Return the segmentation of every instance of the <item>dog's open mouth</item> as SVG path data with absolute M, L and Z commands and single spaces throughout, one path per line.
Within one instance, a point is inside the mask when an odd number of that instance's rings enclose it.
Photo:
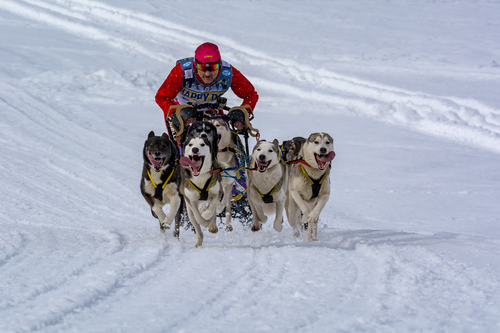
M 165 160 L 165 158 L 159 157 L 153 157 L 149 151 L 148 152 L 148 158 L 151 164 L 153 165 L 156 172 L 160 172 L 162 167 Z
M 268 168 L 271 162 L 272 161 L 260 162 L 262 161 L 257 161 L 257 165 L 258 171 L 262 173 L 263 172 L 265 172 Z
M 318 167 L 320 170 L 324 170 L 326 166 L 327 163 L 333 160 L 335 156 L 335 152 L 333 151 L 329 152 L 331 153 L 325 154 L 316 154 L 315 152 L 315 156 Z
M 189 158 L 191 162 L 189 165 L 192 171 L 194 176 L 198 176 L 200 173 L 204 162 L 205 156 L 197 155 L 198 154 L 194 154 L 190 156 L 189 157 Z
M 222 136 L 221 134 L 218 134 L 217 138 L 218 136 L 218 143 L 220 143 Z

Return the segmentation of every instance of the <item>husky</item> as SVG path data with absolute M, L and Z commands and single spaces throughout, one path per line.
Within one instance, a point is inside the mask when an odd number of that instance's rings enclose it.
M 217 152 L 218 148 L 217 143 L 217 131 L 215 127 L 211 122 L 207 121 L 196 121 L 191 123 L 188 128 L 185 135 L 183 142 L 186 140 L 184 139 L 190 136 L 201 138 L 206 138 L 209 142 L 211 146 L 212 151 Z
M 303 222 L 307 222 L 307 241 L 317 241 L 317 226 L 319 217 L 329 198 L 330 192 L 330 174 L 331 162 L 335 156 L 333 141 L 332 137 L 326 133 L 321 132 L 311 134 L 307 139 L 298 137 L 291 140 L 291 144 L 287 156 L 288 190 L 286 194 L 286 199 L 285 206 L 287 218 L 290 225 L 295 231 L 296 236 L 300 236 L 300 230 L 304 229 Z
M 217 233 L 218 229 L 216 223 L 216 209 L 221 197 L 222 191 L 220 176 L 220 172 L 210 172 L 219 168 L 216 162 L 216 152 L 207 138 L 195 137 L 191 134 L 185 140 L 182 147 L 183 155 L 180 161 L 182 168 L 182 177 L 179 189 L 181 194 L 184 198 L 185 203 L 189 219 L 195 229 L 197 240 L 195 247 L 201 246 L 203 241 L 203 236 L 200 225 L 207 227 L 211 233 Z
M 178 237 L 179 229 L 179 220 L 178 215 L 181 202 L 178 189 L 180 178 L 180 168 L 178 164 L 178 149 L 165 132 L 160 136 L 156 136 L 152 130 L 144 144 L 143 153 L 143 158 L 144 162 L 140 187 L 142 195 L 150 206 L 152 215 L 159 220 L 160 229 L 163 234 L 167 228 L 169 229 L 175 216 L 176 220 L 174 232 L 174 236 Z M 167 215 L 163 212 L 162 207 L 170 203 L 170 209 Z
M 276 231 L 280 232 L 282 229 L 286 185 L 285 172 L 285 167 L 280 158 L 280 151 L 278 142 L 275 138 L 274 142 L 269 142 L 262 140 L 257 143 L 252 152 L 247 173 L 247 197 L 252 211 L 253 217 L 252 231 L 259 231 L 261 228 L 261 224 L 267 222 L 267 215 L 275 214 L 275 218 L 273 226 Z
M 218 139 L 218 144 L 217 161 L 219 165 L 223 170 L 221 184 L 222 182 L 223 194 L 221 204 L 217 213 L 221 213 L 224 208 L 226 217 L 225 223 L 227 231 L 232 231 L 231 220 L 231 210 L 232 190 L 236 177 L 237 158 L 236 157 L 235 143 L 233 139 L 233 135 L 226 121 L 221 118 L 216 118 L 210 121 L 216 128 Z

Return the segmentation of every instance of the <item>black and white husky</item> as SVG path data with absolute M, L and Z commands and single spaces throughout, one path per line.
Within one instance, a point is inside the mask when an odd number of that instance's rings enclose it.
M 201 246 L 203 241 L 203 234 L 201 230 L 200 225 L 207 227 L 210 232 L 217 233 L 218 229 L 216 223 L 216 211 L 222 192 L 219 172 L 210 172 L 218 168 L 216 161 L 216 152 L 208 139 L 189 135 L 185 140 L 182 147 L 183 155 L 180 161 L 182 168 L 182 179 L 179 189 L 184 198 L 189 219 L 195 229 L 197 240 L 195 247 Z
M 303 222 L 308 222 L 307 235 L 307 241 L 313 241 L 317 240 L 317 226 L 320 214 L 329 199 L 330 191 L 330 163 L 335 156 L 334 150 L 333 139 L 329 134 L 320 132 L 311 134 L 307 139 L 298 137 L 291 140 L 292 148 L 287 155 L 288 171 L 288 189 L 286 197 L 286 212 L 288 221 L 291 227 L 295 229 L 296 236 L 300 235 L 300 230 L 303 230 Z
M 160 136 L 155 136 L 154 131 L 151 131 L 144 145 L 143 152 L 143 158 L 144 162 L 140 186 L 141 192 L 151 209 L 152 215 L 159 220 L 160 228 L 162 233 L 169 228 L 174 219 L 177 215 L 181 202 L 178 189 L 180 178 L 180 169 L 177 162 L 178 158 L 178 149 L 165 132 Z M 178 236 L 179 224 L 179 219 L 176 218 L 176 223 L 173 235 Z M 163 212 L 162 207 L 170 203 L 170 209 L 167 215 Z
M 253 217 L 252 231 L 257 231 L 261 229 L 261 224 L 267 221 L 267 215 L 275 214 L 275 218 L 273 226 L 276 231 L 280 232 L 282 228 L 286 186 L 285 171 L 285 167 L 280 159 L 280 151 L 278 141 L 269 142 L 262 140 L 257 143 L 252 152 L 247 173 L 247 198 L 252 211 Z
M 191 136 L 193 137 L 204 138 L 208 140 L 210 144 L 213 151 L 217 152 L 217 142 L 218 144 L 217 135 L 217 131 L 215 127 L 211 122 L 207 121 L 196 121 L 190 124 L 186 132 L 183 143 L 187 137 Z

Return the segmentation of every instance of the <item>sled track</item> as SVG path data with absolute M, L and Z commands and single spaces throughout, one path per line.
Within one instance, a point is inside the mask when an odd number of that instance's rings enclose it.
M 290 98 L 323 101 L 327 107 L 325 112 L 355 114 L 370 117 L 381 121 L 411 128 L 415 130 L 500 152 L 500 110 L 491 108 L 478 102 L 451 97 L 442 97 L 407 91 L 345 76 L 326 70 L 306 66 L 287 59 L 277 59 L 256 50 L 251 49 L 232 40 L 176 24 L 154 16 L 107 5 L 100 2 L 83 0 L 59 0 L 47 1 L 25 0 L 15 1 L 5 0 L 0 3 L 0 8 L 18 15 L 50 25 L 67 32 L 105 43 L 112 47 L 143 55 L 170 65 L 176 60 L 166 53 L 163 45 L 168 44 L 173 48 L 190 53 L 194 47 L 206 40 L 214 40 L 241 62 L 254 66 L 266 68 L 270 71 L 262 77 L 248 77 L 255 82 L 259 82 L 258 88 Z M 292 80 L 294 84 L 283 84 Z
M 144 249 L 126 240 L 118 233 L 106 230 L 82 233 L 80 229 L 63 228 L 67 238 L 61 240 L 58 236 L 62 228 L 47 225 L 41 225 L 34 227 L 31 223 L 30 228 L 35 229 L 35 234 L 20 235 L 24 243 L 14 242 L 10 244 L 15 250 L 15 256 L 7 257 L 3 267 L 2 282 L 20 289 L 10 291 L 11 299 L 2 299 L 0 304 L 3 320 L 0 324 L 0 330 L 7 332 L 14 327 L 22 331 L 34 331 L 60 324 L 66 316 L 77 314 L 87 309 L 91 309 L 115 295 L 123 285 L 132 283 L 143 274 L 149 274 L 168 253 L 160 241 L 157 251 L 151 251 L 150 244 Z M 15 280 L 25 272 L 35 270 L 40 276 L 32 276 L 30 286 L 16 284 Z M 75 251 L 79 248 L 65 243 L 69 241 L 78 244 L 87 244 L 91 249 L 83 255 Z M 93 253 L 91 258 L 82 258 L 87 253 Z M 72 264 L 66 266 L 64 262 Z

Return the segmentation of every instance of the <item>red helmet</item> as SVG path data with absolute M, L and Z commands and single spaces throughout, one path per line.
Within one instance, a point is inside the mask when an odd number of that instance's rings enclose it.
M 196 49 L 195 54 L 195 60 L 200 63 L 216 63 L 220 61 L 221 57 L 217 45 L 212 43 L 207 42 L 202 44 Z

